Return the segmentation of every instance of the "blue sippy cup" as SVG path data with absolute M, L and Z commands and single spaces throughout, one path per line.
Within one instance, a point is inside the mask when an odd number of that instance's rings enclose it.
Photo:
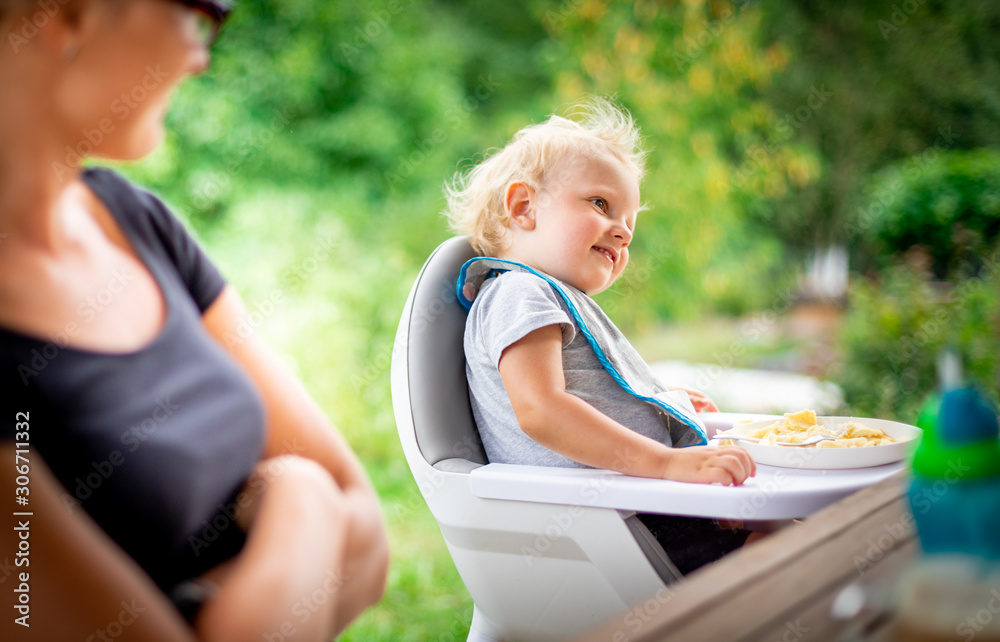
M 995 407 L 976 387 L 959 384 L 955 375 L 950 382 L 943 376 L 942 390 L 927 402 L 920 413 L 917 425 L 925 431 L 913 457 L 909 499 L 922 548 L 926 554 L 953 553 L 969 555 L 1000 562 L 1000 425 Z M 953 371 L 957 376 L 957 365 L 953 365 Z

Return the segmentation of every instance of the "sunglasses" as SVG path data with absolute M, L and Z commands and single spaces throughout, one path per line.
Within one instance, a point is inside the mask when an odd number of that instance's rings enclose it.
M 216 40 L 223 25 L 232 10 L 231 4 L 224 2 L 216 2 L 204 0 L 175 0 L 175 1 L 196 11 L 198 15 L 197 29 L 200 41 L 207 47 L 211 46 Z

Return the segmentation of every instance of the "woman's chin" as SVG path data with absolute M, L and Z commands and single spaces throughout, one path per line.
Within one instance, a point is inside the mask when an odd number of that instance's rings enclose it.
M 104 149 L 97 150 L 93 156 L 111 161 L 130 162 L 141 160 L 153 152 L 164 141 L 164 132 L 162 128 L 143 136 L 137 136 L 125 143 Z

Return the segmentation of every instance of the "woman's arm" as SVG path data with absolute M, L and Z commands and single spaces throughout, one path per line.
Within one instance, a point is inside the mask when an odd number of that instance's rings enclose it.
M 203 321 L 210 334 L 230 352 L 256 384 L 264 402 L 268 425 L 265 458 L 288 454 L 305 456 L 318 462 L 327 469 L 343 490 L 365 490 L 374 498 L 374 492 L 361 464 L 343 438 L 327 419 L 319 407 L 305 389 L 255 332 L 244 339 L 245 331 L 238 326 L 246 317 L 247 311 L 237 292 L 231 286 L 227 286 L 204 315 Z
M 258 464 L 237 504 L 237 522 L 248 532 L 246 544 L 239 555 L 202 577 L 219 587 L 200 613 L 195 624 L 200 640 L 207 642 L 241 642 L 245 640 L 291 639 L 318 642 L 328 640 L 344 626 L 338 622 L 338 607 L 347 584 L 343 561 L 348 530 L 343 494 L 326 471 L 314 461 L 290 455 L 266 460 Z
M 89 640 L 118 638 L 146 642 L 239 642 L 294 634 L 297 640 L 327 640 L 342 628 L 335 608 L 347 584 L 343 561 L 347 527 L 343 519 L 342 495 L 324 469 L 310 460 L 288 456 L 259 463 L 248 489 L 251 512 L 247 545 L 237 557 L 208 575 L 220 588 L 203 609 L 193 631 L 143 571 L 78 506 L 39 458 L 31 460 L 29 516 L 5 516 L 0 539 L 0 559 L 10 572 L 0 583 L 7 595 L 16 601 L 15 587 L 27 596 L 26 628 L 14 620 L 22 615 L 12 608 L 0 625 L 0 640 Z M 14 475 L 4 473 L 0 482 L 1 497 L 14 497 Z M 14 462 L 14 445 L 8 442 L 0 446 L 0 461 Z M 27 545 L 19 544 L 25 531 Z M 27 558 L 27 564 L 18 565 L 17 560 Z
M 680 481 L 739 485 L 756 472 L 754 462 L 743 449 L 736 447 L 711 447 L 671 448 L 621 425 L 581 399 L 567 392 L 562 364 L 562 335 L 559 325 L 550 325 L 534 331 L 505 349 L 500 358 L 499 370 L 521 429 L 538 443 L 577 462 L 638 476 L 669 479 Z
M 123 639 L 156 642 L 196 642 L 193 634 L 167 599 L 145 574 L 89 517 L 72 499 L 38 455 L 30 457 L 29 505 L 23 510 L 32 512 L 30 516 L 13 516 L 6 510 L 0 535 L 0 558 L 8 574 L 0 583 L 5 596 L 3 602 L 8 605 L 21 594 L 13 593 L 22 583 L 22 573 L 28 574 L 23 583 L 28 601 L 29 629 L 14 622 L 21 614 L 7 606 L 0 624 L 0 640 L 80 640 L 110 638 L 121 634 Z M 0 498 L 15 498 L 13 465 L 16 450 L 11 442 L 0 444 L 0 461 L 10 465 L 0 469 Z M 27 532 L 26 556 L 16 557 L 21 546 L 21 534 Z M 14 527 L 27 525 L 27 530 L 14 531 Z
M 246 317 L 246 309 L 235 290 L 228 285 L 202 318 L 209 332 L 241 365 L 255 383 L 263 399 L 267 420 L 265 458 L 290 454 L 316 461 L 329 473 L 342 493 L 343 518 L 349 527 L 343 560 L 346 583 L 336 602 L 338 630 L 345 626 L 366 608 L 380 599 L 384 591 L 389 559 L 387 538 L 378 498 L 361 464 L 339 432 L 334 428 L 300 383 L 288 372 L 284 365 L 256 334 L 241 339 L 240 322 Z

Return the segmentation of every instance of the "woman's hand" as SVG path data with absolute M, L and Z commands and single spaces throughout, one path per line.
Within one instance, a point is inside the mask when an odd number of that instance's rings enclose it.
M 719 483 L 725 485 L 742 485 L 746 479 L 756 474 L 756 464 L 745 450 L 736 446 L 693 446 L 685 448 L 672 448 L 667 451 L 662 472 L 662 478 L 676 481 L 702 483 Z

